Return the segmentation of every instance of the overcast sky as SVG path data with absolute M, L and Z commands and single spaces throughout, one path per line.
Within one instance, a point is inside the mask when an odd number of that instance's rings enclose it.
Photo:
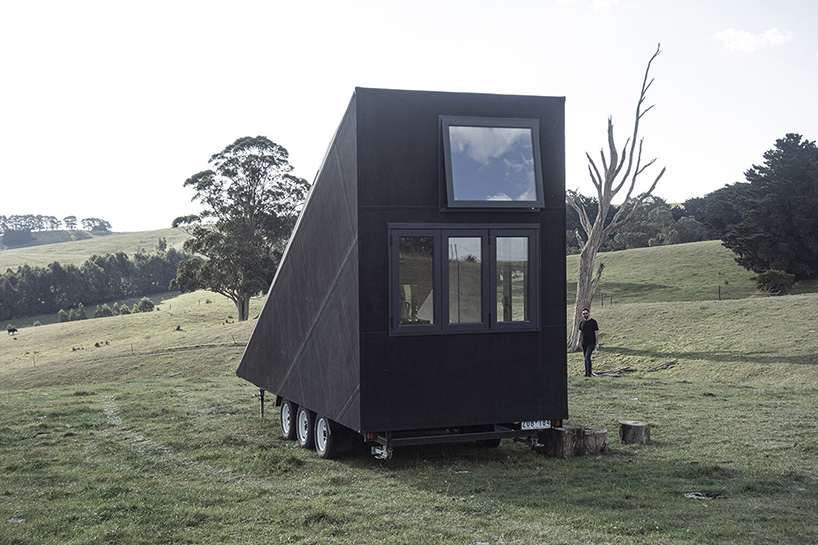
M 288 149 L 296 174 L 312 181 L 356 86 L 401 89 L 555 96 L 566 96 L 567 187 L 591 195 L 585 152 L 597 157 L 606 140 L 606 119 L 612 115 L 620 147 L 632 130 L 633 114 L 646 64 L 660 41 L 663 49 L 654 64 L 648 104 L 656 104 L 641 123 L 646 159 L 657 158 L 654 176 L 663 165 L 668 169 L 655 193 L 672 203 L 702 195 L 736 181 L 789 131 L 818 140 L 818 2 L 811 0 L 524 0 L 206 1 L 24 1 L 0 0 L 0 213 L 88 217 L 107 219 L 117 232 L 168 228 L 173 218 L 200 210 L 183 181 L 206 167 L 209 158 L 239 137 L 263 135 Z

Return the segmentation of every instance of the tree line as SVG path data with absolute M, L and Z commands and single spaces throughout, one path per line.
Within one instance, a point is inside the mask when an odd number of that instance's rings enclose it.
M 81 303 L 86 306 L 108 302 L 113 300 L 169 291 L 171 282 L 175 279 L 179 263 L 191 256 L 168 247 L 165 240 L 161 239 L 154 253 L 138 252 L 131 258 L 123 252 L 92 256 L 79 266 L 54 262 L 45 267 L 19 266 L 16 271 L 8 269 L 0 277 L 0 320 L 51 313 L 78 307 Z
M 85 218 L 79 221 L 76 216 L 67 216 L 61 220 L 54 216 L 26 214 L 27 215 L 9 215 L 11 216 L 0 215 L 0 234 L 4 234 L 15 231 L 27 231 L 32 232 L 50 230 L 58 230 L 65 226 L 65 229 L 72 230 L 76 230 L 78 225 L 82 226 L 83 230 L 90 231 L 110 231 L 111 225 L 108 221 L 98 218 Z
M 656 196 L 648 196 L 636 207 L 632 219 L 621 227 L 603 243 L 600 249 L 604 251 L 612 251 L 683 243 L 720 238 L 717 230 L 713 229 L 709 223 L 710 218 L 699 211 L 694 215 L 687 206 L 687 201 L 681 205 L 667 203 L 663 198 Z M 566 250 L 568 254 L 579 253 L 580 247 L 576 232 L 581 227 L 579 215 L 571 205 L 566 204 Z M 598 205 L 595 198 L 575 193 L 574 198 L 581 201 L 590 215 L 597 216 Z M 621 206 L 611 205 L 606 219 L 610 221 Z

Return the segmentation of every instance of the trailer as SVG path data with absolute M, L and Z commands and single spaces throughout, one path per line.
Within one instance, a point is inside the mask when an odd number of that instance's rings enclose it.
M 564 98 L 356 88 L 313 184 L 238 367 L 236 375 L 277 396 L 282 434 L 328 459 L 348 449 L 359 438 L 371 443 L 373 455 L 388 459 L 397 446 L 466 441 L 495 445 L 505 438 L 528 437 L 567 418 L 564 127 Z

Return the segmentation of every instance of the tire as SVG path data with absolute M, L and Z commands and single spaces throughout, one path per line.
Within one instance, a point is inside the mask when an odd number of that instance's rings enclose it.
M 292 440 L 296 439 L 296 430 L 295 421 L 297 409 L 297 405 L 291 401 L 287 400 L 282 400 L 280 407 L 280 427 L 283 438 L 287 440 Z
M 295 425 L 297 438 L 298 442 L 301 447 L 310 449 L 314 447 L 314 424 L 315 416 L 313 412 L 303 407 L 299 406 L 296 415 Z
M 332 423 L 329 419 L 322 415 L 317 417 L 315 423 L 315 430 L 314 437 L 315 449 L 319 457 L 323 459 L 328 459 L 335 458 L 338 453 Z

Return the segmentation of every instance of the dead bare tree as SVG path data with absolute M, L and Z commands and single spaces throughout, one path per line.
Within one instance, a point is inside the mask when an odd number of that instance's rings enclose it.
M 648 62 L 636 110 L 632 137 L 627 140 L 620 155 L 614 141 L 612 117 L 608 117 L 608 159 L 603 148 L 600 152 L 602 171 L 587 152 L 589 175 L 597 191 L 598 208 L 596 217 L 592 222 L 576 191 L 567 191 L 566 200 L 577 211 L 585 237 L 584 241 L 578 229 L 575 233 L 581 250 L 578 271 L 577 289 L 572 328 L 568 343 L 568 350 L 575 350 L 578 342 L 581 310 L 590 307 L 604 268 L 604 263 L 600 263 L 595 276 L 593 272 L 598 251 L 612 233 L 629 222 L 645 199 L 650 196 L 665 172 L 665 168 L 656 176 L 648 190 L 634 197 L 638 177 L 657 160 L 653 159 L 642 165 L 643 138 L 637 143 L 640 119 L 654 106 L 643 108 L 647 93 L 653 82 L 649 77 L 651 65 L 661 51 L 659 43 L 657 49 Z M 610 221 L 605 225 L 614 197 L 626 186 L 627 190 L 621 206 L 617 208 Z

